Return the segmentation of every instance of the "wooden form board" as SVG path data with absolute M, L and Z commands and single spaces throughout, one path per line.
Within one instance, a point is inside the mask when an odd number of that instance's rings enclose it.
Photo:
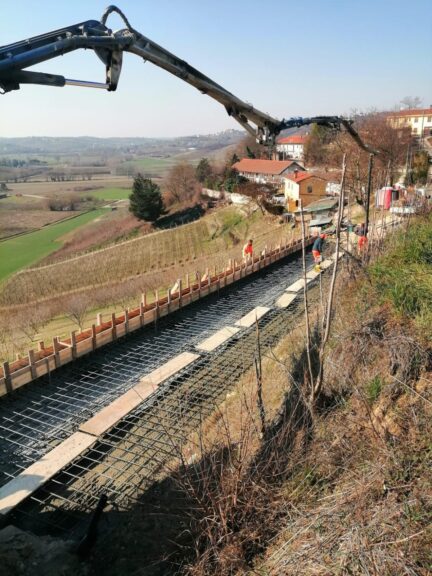
M 199 358 L 199 354 L 196 354 L 188 352 L 184 352 L 176 356 L 158 368 L 142 378 L 139 383 L 134 388 L 138 390 L 141 384 L 148 384 L 156 386 L 193 362 Z
M 118 423 L 123 418 L 153 393 L 159 384 L 173 375 L 197 359 L 199 355 L 186 352 L 175 357 L 160 367 L 141 379 L 139 383 L 123 394 L 84 423 L 80 425 L 79 430 L 96 436 L 100 436 Z
M 100 411 L 94 416 L 79 426 L 79 430 L 95 436 L 99 436 L 118 423 L 121 419 L 142 402 L 141 397 L 132 389 L 122 395 Z
M 0 514 L 6 514 L 34 492 L 85 450 L 89 448 L 97 441 L 97 437 L 81 432 L 76 432 L 48 453 L 41 459 L 30 466 L 16 477 L 1 488 L 0 489 Z
M 270 308 L 261 306 L 258 306 L 252 310 L 235 323 L 235 325 L 243 328 L 252 326 L 259 319 L 269 312 Z
M 286 292 L 277 300 L 275 304 L 277 308 L 285 308 L 289 306 L 297 297 L 298 293 L 288 293 Z
M 228 340 L 240 330 L 240 328 L 231 326 L 227 326 L 218 331 L 214 334 L 208 338 L 199 343 L 196 347 L 197 349 L 202 351 L 209 352 L 214 350 Z

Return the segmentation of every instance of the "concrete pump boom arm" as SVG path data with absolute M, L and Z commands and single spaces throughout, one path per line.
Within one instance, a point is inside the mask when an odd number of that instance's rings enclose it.
M 122 56 L 124 51 L 135 54 L 176 76 L 217 101 L 224 106 L 228 114 L 261 143 L 273 145 L 278 134 L 284 129 L 308 125 L 313 123 L 338 129 L 343 126 L 355 140 L 361 148 L 371 153 L 377 153 L 364 143 L 352 126 L 352 121 L 340 116 L 320 116 L 308 118 L 301 117 L 279 120 L 255 108 L 250 104 L 240 99 L 187 63 L 155 43 L 131 27 L 121 10 L 114 6 L 110 6 L 105 11 L 100 21 L 90 20 L 13 44 L 0 47 L 0 88 L 3 93 L 19 89 L 21 84 L 37 84 L 55 86 L 76 85 L 86 87 L 101 88 L 115 92 L 119 81 L 122 64 Z M 94 50 L 106 67 L 106 83 L 101 83 L 67 79 L 62 76 L 25 70 L 29 67 L 81 48 Z M 113 12 L 118 13 L 125 23 L 127 28 L 114 32 L 106 26 L 107 17 Z

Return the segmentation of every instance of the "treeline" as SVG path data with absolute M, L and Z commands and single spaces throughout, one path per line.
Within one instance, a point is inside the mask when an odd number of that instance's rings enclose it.
M 421 149 L 418 141 L 412 136 L 410 128 L 394 128 L 389 124 L 387 112 L 374 112 L 365 114 L 358 114 L 354 119 L 354 127 L 360 135 L 364 142 L 380 153 L 374 157 L 375 169 L 375 187 L 388 186 L 394 185 L 403 176 L 405 185 L 420 184 L 426 183 L 429 163 L 427 152 Z M 343 154 L 347 153 L 348 163 L 347 180 L 349 188 L 355 189 L 356 195 L 360 195 L 360 182 L 364 182 L 368 166 L 369 154 L 358 147 L 357 143 L 344 130 L 337 132 L 333 129 L 313 124 L 305 144 L 304 159 L 307 167 L 320 167 L 326 170 L 340 167 Z
M 4 158 L 0 158 L 0 166 L 12 167 L 12 168 L 32 166 L 36 165 L 39 166 L 43 166 L 48 165 L 48 162 L 42 160 L 36 159 L 38 158 L 22 160 L 14 158 L 12 159 Z

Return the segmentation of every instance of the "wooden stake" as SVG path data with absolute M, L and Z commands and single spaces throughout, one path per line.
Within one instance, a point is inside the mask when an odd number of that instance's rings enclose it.
M 112 336 L 112 340 L 116 340 L 117 338 L 116 320 L 116 316 L 114 312 L 111 315 L 111 324 Z
M 178 295 L 179 301 L 179 307 L 183 306 L 182 305 L 182 281 L 180 277 L 177 282 L 178 284 L 178 291 L 179 297 Z
M 130 310 L 126 309 L 124 311 L 124 319 L 125 329 L 125 333 L 126 335 L 129 331 L 129 311 Z
M 92 348 L 94 352 L 96 349 L 96 326 L 93 324 L 91 328 L 92 336 L 91 335 L 92 341 Z
M 10 366 L 8 361 L 2 363 L 4 377 L 5 381 L 6 390 L 8 394 L 12 392 L 13 390 L 12 383 L 11 379 Z
M 59 353 L 60 349 L 58 339 L 58 337 L 54 337 L 53 340 L 53 346 L 54 354 L 55 366 L 56 368 L 60 367 L 60 358 Z
M 36 379 L 37 375 L 36 376 L 35 358 L 34 351 L 35 350 L 32 349 L 28 350 L 28 360 L 30 368 L 31 376 L 32 380 Z
M 71 331 L 70 336 L 71 344 L 72 358 L 75 359 L 76 359 L 77 355 L 77 350 L 76 345 L 77 347 L 76 338 L 76 331 Z

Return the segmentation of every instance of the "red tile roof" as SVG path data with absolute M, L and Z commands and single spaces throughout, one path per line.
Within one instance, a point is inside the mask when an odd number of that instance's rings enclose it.
M 294 172 L 287 175 L 285 177 L 297 183 L 301 182 L 302 181 L 313 177 L 319 179 L 324 180 L 324 179 L 317 175 L 309 172 L 303 171 L 305 172 Z
M 279 175 L 293 164 L 297 163 L 291 160 L 283 161 L 259 159 L 252 159 L 244 158 L 233 165 L 233 168 L 239 172 L 243 172 L 263 174 L 274 175 Z
M 277 144 L 304 144 L 307 138 L 306 136 L 300 135 L 292 135 L 294 136 L 290 136 L 282 138 L 277 140 Z
M 415 116 L 432 116 L 432 108 L 428 108 L 424 109 L 420 109 L 402 110 L 388 113 L 390 117 L 394 117 Z

